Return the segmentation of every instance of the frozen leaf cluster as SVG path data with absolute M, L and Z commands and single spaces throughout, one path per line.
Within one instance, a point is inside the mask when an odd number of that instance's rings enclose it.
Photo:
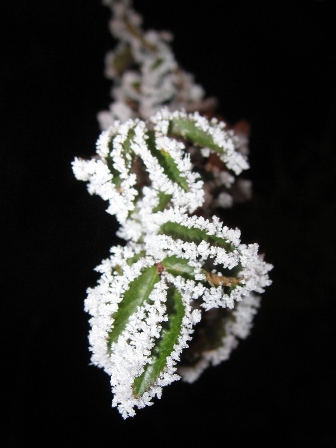
M 111 256 L 96 269 L 102 274 L 97 286 L 88 290 L 85 308 L 91 316 L 90 344 L 93 364 L 105 369 L 111 377 L 113 402 L 124 418 L 135 415 L 135 409 L 150 405 L 154 397 L 160 397 L 163 387 L 182 377 L 185 381 L 193 382 L 209 364 L 215 365 L 227 358 L 239 339 L 247 336 L 259 301 L 258 295 L 271 283 L 267 274 L 271 268 L 258 253 L 257 244 L 241 244 L 239 230 L 227 228 L 216 215 L 208 216 L 203 208 L 205 199 L 203 175 L 191 161 L 191 151 L 198 151 L 198 160 L 216 156 L 233 179 L 248 167 L 246 157 L 236 149 L 233 136 L 218 119 L 209 120 L 195 112 L 161 110 L 145 121 L 138 118 L 124 122 L 116 121 L 98 139 L 96 156 L 90 160 L 74 159 L 73 170 L 77 179 L 86 181 L 89 193 L 100 195 L 108 204 L 107 211 L 116 217 L 120 225 L 117 235 L 125 240 L 125 245 L 111 248 Z
M 118 409 L 123 418 L 134 416 L 136 410 L 152 404 L 155 397 L 161 397 L 163 387 L 179 379 L 192 383 L 209 367 L 228 359 L 239 340 L 248 336 L 264 290 L 271 283 L 268 274 L 272 266 L 264 261 L 257 244 L 242 244 L 240 230 L 227 227 L 218 216 L 219 211 L 251 197 L 251 182 L 241 176 L 248 168 L 248 131 L 243 124 L 232 129 L 219 117 L 214 115 L 215 99 L 204 98 L 204 90 L 177 63 L 170 47 L 171 33 L 142 30 L 142 17 L 133 10 L 131 0 L 103 0 L 111 10 L 110 32 L 119 43 L 106 57 L 106 76 L 113 81 L 112 101 L 109 110 L 98 113 L 98 119 L 102 132 L 97 142 L 97 152 L 90 160 L 74 159 L 72 166 L 75 178 L 86 182 L 89 193 L 99 195 L 107 204 L 107 212 L 115 216 L 119 224 L 118 237 L 124 240 L 124 244 L 111 247 L 110 256 L 95 269 L 101 274 L 98 284 L 87 291 L 85 310 L 91 315 L 89 339 L 92 363 L 110 374 L 113 397 L 112 405 Z
M 146 119 L 154 114 L 165 105 L 171 110 L 184 109 L 189 112 L 196 111 L 200 112 L 213 108 L 216 102 L 214 98 L 204 99 L 205 92 L 201 86 L 195 83 L 193 75 L 183 70 L 177 62 L 170 46 L 173 37 L 170 32 L 159 32 L 152 30 L 145 31 L 142 27 L 142 17 L 133 9 L 130 1 L 122 0 L 104 0 L 103 3 L 111 9 L 112 17 L 109 28 L 113 37 L 117 40 L 118 44 L 114 50 L 107 53 L 105 75 L 114 82 L 111 94 L 113 101 L 110 106 L 109 110 L 100 112 L 98 118 L 101 128 L 105 129 L 117 119 L 123 121 L 132 118 L 138 118 Z
M 97 117 L 101 130 L 107 130 L 116 120 L 123 123 L 129 119 L 139 118 L 146 121 L 164 107 L 170 111 L 183 110 L 188 113 L 197 112 L 209 118 L 214 116 L 217 103 L 215 98 L 206 97 L 203 87 L 196 83 L 193 75 L 185 71 L 176 60 L 170 45 L 174 35 L 166 31 L 144 30 L 142 17 L 133 9 L 131 0 L 104 0 L 103 4 L 111 9 L 111 17 L 109 28 L 112 36 L 117 42 L 115 48 L 107 53 L 105 63 L 105 75 L 112 83 L 111 95 L 112 99 L 109 109 L 99 112 Z M 193 164 L 203 171 L 204 189 L 203 215 L 207 212 L 211 217 L 213 208 L 228 208 L 236 203 L 243 202 L 251 198 L 251 181 L 245 178 L 235 178 L 226 168 L 225 164 L 215 155 L 209 158 L 200 157 L 200 152 L 191 147 L 187 148 L 193 159 Z M 231 134 L 230 144 L 240 153 L 247 156 L 249 151 L 249 125 L 243 121 L 230 128 L 225 123 L 225 132 Z M 206 148 L 208 142 L 197 142 Z M 177 133 L 180 125 L 176 122 L 175 127 Z M 224 127 L 223 118 L 220 123 Z

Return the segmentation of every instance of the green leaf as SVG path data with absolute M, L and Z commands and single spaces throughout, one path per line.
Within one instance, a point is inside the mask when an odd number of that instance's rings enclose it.
M 130 172 L 132 168 L 135 157 L 133 150 L 131 148 L 131 144 L 135 133 L 133 128 L 131 128 L 128 133 L 127 137 L 123 144 L 123 148 L 122 155 L 125 161 L 125 164 L 129 171 Z M 109 154 L 106 158 L 107 165 L 113 176 L 112 180 L 118 189 L 122 181 L 120 176 L 120 172 L 114 167 L 113 157 Z M 113 150 L 113 143 L 116 135 L 112 135 L 109 145 L 112 152 Z
M 208 235 L 206 231 L 199 229 L 195 227 L 189 227 L 173 222 L 167 222 L 162 224 L 160 228 L 160 233 L 170 236 L 174 239 L 179 239 L 183 241 L 191 243 L 192 242 L 198 245 L 203 241 L 205 241 L 214 246 L 223 248 L 230 252 L 235 251 L 235 246 L 231 243 L 226 240 L 215 235 Z
M 194 268 L 189 265 L 187 260 L 180 258 L 176 256 L 169 256 L 171 257 L 166 257 L 161 263 L 165 270 L 170 273 L 174 275 L 180 275 L 185 278 L 193 278 L 195 274 L 194 269 Z
M 153 209 L 153 213 L 160 212 L 158 211 L 163 211 L 169 202 L 171 198 L 171 195 L 165 193 L 160 191 L 159 194 L 159 204 Z
M 112 62 L 114 70 L 116 71 L 118 76 L 119 76 L 130 66 L 133 61 L 132 53 L 129 45 L 125 45 L 127 46 L 122 47 L 119 51 L 115 53 L 113 58 L 113 62 Z
M 166 151 L 162 149 L 157 148 L 155 138 L 154 132 L 149 131 L 147 140 L 148 146 L 153 156 L 156 157 L 163 170 L 167 177 L 180 186 L 184 191 L 188 191 L 188 187 L 187 180 L 181 174 L 175 161 L 171 155 Z
M 151 69 L 152 70 L 154 70 L 160 66 L 164 61 L 164 59 L 163 58 L 159 58 L 152 64 Z
M 170 121 L 169 128 L 169 134 L 186 139 L 201 147 L 206 147 L 212 149 L 218 153 L 223 154 L 224 152 L 223 148 L 217 145 L 214 141 L 212 136 L 208 133 L 196 126 L 194 120 L 187 118 L 174 118 Z
M 135 397 L 139 397 L 152 386 L 165 367 L 167 357 L 173 352 L 175 344 L 178 342 L 179 335 L 181 334 L 182 322 L 185 312 L 185 308 L 183 303 L 181 294 L 174 287 L 170 287 L 167 292 L 167 308 L 168 320 L 167 322 L 163 322 L 160 337 L 157 341 L 152 351 L 151 361 L 146 365 L 142 374 L 134 380 L 133 389 Z
M 140 260 L 140 258 L 144 257 L 145 255 L 145 251 L 142 251 L 138 253 L 127 259 L 127 264 L 130 266 L 134 264 L 135 263 Z
M 134 128 L 131 128 L 128 133 L 128 135 L 126 139 L 123 144 L 123 146 L 124 150 L 123 155 L 126 161 L 128 161 L 128 165 L 130 168 L 132 164 L 135 156 L 133 151 L 131 148 L 131 144 L 135 134 Z
M 111 350 L 111 344 L 117 340 L 125 328 L 129 318 L 132 314 L 136 312 L 138 307 L 143 305 L 149 298 L 149 296 L 152 291 L 154 286 L 159 280 L 159 276 L 156 265 L 145 268 L 137 278 L 130 283 L 129 289 L 125 292 L 123 300 L 120 302 L 118 310 L 114 315 L 114 320 L 113 329 L 109 332 L 108 339 L 108 349 Z

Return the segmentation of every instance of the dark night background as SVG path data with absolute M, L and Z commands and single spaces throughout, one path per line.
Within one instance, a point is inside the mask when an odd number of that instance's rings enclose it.
M 177 60 L 207 91 L 219 99 L 219 112 L 231 123 L 244 118 L 251 124 L 250 158 L 254 195 L 253 201 L 240 207 L 227 218 L 242 227 L 245 242 L 258 242 L 268 261 L 275 266 L 271 274 L 273 285 L 266 290 L 251 336 L 241 343 L 228 362 L 207 371 L 194 386 L 179 382 L 163 389 L 163 398 L 125 422 L 111 405 L 111 395 L 108 375 L 91 365 L 87 342 L 88 317 L 82 309 L 87 287 L 95 284 L 98 276 L 92 269 L 105 257 L 114 241 L 115 220 L 105 212 L 106 203 L 87 193 L 85 184 L 74 179 L 70 164 L 75 156 L 91 157 L 99 131 L 95 114 L 109 105 L 110 82 L 103 77 L 105 52 L 115 45 L 107 29 L 110 11 L 95 0 L 24 1 L 12 0 L 2 7 L 0 82 L 1 139 L 0 143 L 1 177 L 1 322 L 2 402 L 5 414 L 0 439 L 1 447 L 106 447 L 140 445 L 171 447 L 199 443 L 208 446 L 277 446 L 336 447 L 335 414 L 335 251 L 336 203 L 334 194 L 336 169 L 335 144 L 336 105 L 335 84 L 335 3 L 331 1 L 203 1 L 197 8 L 192 0 L 137 0 L 134 7 L 145 17 L 145 27 L 171 30 L 175 36 L 173 47 Z

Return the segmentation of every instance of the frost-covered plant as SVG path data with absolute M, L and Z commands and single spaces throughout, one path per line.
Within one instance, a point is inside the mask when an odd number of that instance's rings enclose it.
M 216 365 L 227 359 L 239 340 L 248 336 L 260 300 L 259 296 L 270 283 L 268 272 L 272 268 L 258 253 L 258 244 L 241 244 L 239 230 L 227 228 L 213 212 L 220 206 L 230 206 L 234 201 L 234 190 L 244 190 L 243 183 L 239 186 L 235 179 L 248 167 L 246 151 L 241 150 L 244 142 L 219 119 L 206 117 L 205 109 L 210 103 L 203 99 L 203 91 L 193 84 L 193 79 L 179 68 L 163 35 L 152 32 L 144 33 L 140 27 L 141 21 L 127 0 L 104 1 L 113 11 L 112 32 L 120 41 L 116 51 L 107 57 L 108 71 L 115 83 L 114 102 L 102 121 L 111 123 L 98 139 L 96 156 L 90 160 L 74 159 L 73 170 L 76 178 L 88 182 L 88 191 L 108 201 L 107 211 L 116 217 L 120 225 L 117 235 L 126 241 L 124 245 L 111 247 L 111 256 L 95 269 L 101 274 L 97 287 L 89 288 L 84 308 L 91 315 L 89 340 L 93 364 L 103 368 L 111 377 L 113 403 L 124 418 L 135 415 L 135 409 L 150 405 L 154 396 L 161 397 L 162 387 L 180 378 L 188 382 L 194 382 L 209 365 Z M 199 106 L 201 111 L 190 111 Z

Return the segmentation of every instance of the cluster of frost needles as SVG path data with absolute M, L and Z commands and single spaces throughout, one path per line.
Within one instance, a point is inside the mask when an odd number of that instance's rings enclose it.
M 102 131 L 97 143 L 97 154 L 90 160 L 74 159 L 73 170 L 76 178 L 87 182 L 89 193 L 101 196 L 108 204 L 107 212 L 115 215 L 120 225 L 117 235 L 126 241 L 124 245 L 111 247 L 111 256 L 95 268 L 101 275 L 96 287 L 89 288 L 84 309 L 91 315 L 89 340 L 93 363 L 110 374 L 113 397 L 112 405 L 117 407 L 123 418 L 135 415 L 135 409 L 153 404 L 153 397 L 161 397 L 162 388 L 180 378 L 188 382 L 194 382 L 208 366 L 218 364 L 228 358 L 240 339 L 248 335 L 264 289 L 271 283 L 268 273 L 272 267 L 258 253 L 258 244 L 241 244 L 239 229 L 229 229 L 214 213 L 215 208 L 231 206 L 234 202 L 250 196 L 250 184 L 236 178 L 248 168 L 246 141 L 222 121 L 207 114 L 214 102 L 203 99 L 203 90 L 194 84 L 192 77 L 179 68 L 167 43 L 167 33 L 143 32 L 140 19 L 127 0 L 104 0 L 113 9 L 112 32 L 120 41 L 116 51 L 107 56 L 107 72 L 114 81 L 114 102 L 109 111 L 99 114 Z

